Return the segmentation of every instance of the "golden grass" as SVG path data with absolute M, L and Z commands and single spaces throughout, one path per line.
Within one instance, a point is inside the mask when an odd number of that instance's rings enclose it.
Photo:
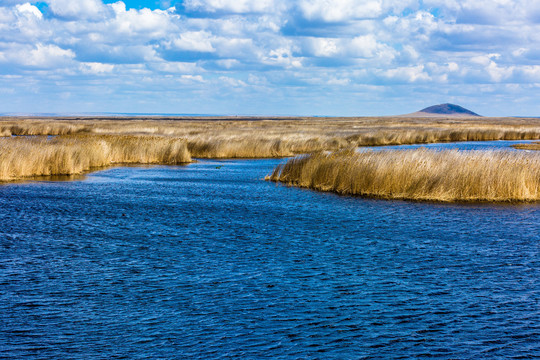
M 417 118 L 395 117 L 333 118 L 129 118 L 84 118 L 0 118 L 0 136 L 23 135 L 93 134 L 165 136 L 185 139 L 192 156 L 202 158 L 253 158 L 284 157 L 323 150 L 333 151 L 351 147 L 426 143 L 458 141 L 509 140 L 540 140 L 540 119 L 494 118 Z
M 460 201 L 489 201 L 493 202 L 534 201 L 540 200 L 540 156 L 530 153 L 494 151 L 436 151 L 424 149 L 417 150 L 367 151 L 344 150 L 333 153 L 320 153 L 297 157 L 277 167 L 267 180 L 323 191 L 329 191 L 347 195 L 357 195 L 390 199 L 400 199 L 451 202 Z
M 4 138 L 0 139 L 0 181 L 10 181 L 28 177 L 55 175 L 68 175 L 79 174 L 93 169 L 116 164 L 175 164 L 191 162 L 191 158 L 184 140 L 176 138 L 152 136 L 145 137 L 128 135 L 64 135 L 49 139 L 45 136 Z
M 536 142 L 532 143 L 520 144 L 512 145 L 513 149 L 514 148 L 522 150 L 540 150 L 540 142 Z
M 286 157 L 321 151 L 335 151 L 362 146 L 394 145 L 458 141 L 506 140 L 540 140 L 540 119 L 498 118 L 416 118 L 394 117 L 330 118 L 156 118 L 151 117 L 129 118 L 93 118 L 89 117 L 71 118 L 5 117 L 0 119 L 0 181 L 24 177 L 57 174 L 75 174 L 115 163 L 172 163 L 189 161 L 190 157 L 201 158 L 253 158 Z M 58 135 L 53 141 L 42 138 L 11 138 L 12 135 Z

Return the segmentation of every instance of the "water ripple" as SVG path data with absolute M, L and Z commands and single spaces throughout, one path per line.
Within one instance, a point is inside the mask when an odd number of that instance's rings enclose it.
M 274 185 L 261 180 L 280 160 L 204 161 L 185 167 L 116 168 L 92 174 L 83 181 L 26 183 L 0 186 L 0 358 L 158 358 L 228 359 L 232 358 L 315 359 L 428 358 L 449 359 L 492 358 L 531 358 L 540 357 L 540 209 L 537 205 L 505 206 L 415 203 L 351 198 Z

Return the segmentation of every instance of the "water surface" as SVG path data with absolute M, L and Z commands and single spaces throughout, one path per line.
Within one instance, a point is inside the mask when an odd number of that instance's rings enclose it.
M 532 358 L 540 356 L 540 205 L 441 204 L 375 200 L 340 196 L 278 185 L 261 180 L 282 160 L 239 160 L 231 161 L 204 161 L 186 166 L 168 166 L 115 168 L 90 174 L 81 182 L 33 182 L 0 186 L 0 358 L 111 358 L 200 359 L 261 358 L 284 359 L 441 358 Z
M 437 143 L 419 144 L 395 145 L 372 147 L 360 147 L 360 149 L 366 149 L 382 151 L 386 150 L 401 149 L 405 150 L 423 148 L 435 150 L 459 150 L 463 151 L 478 150 L 493 150 L 516 151 L 529 151 L 525 150 L 514 149 L 512 146 L 518 144 L 538 143 L 538 140 L 497 140 L 495 141 L 480 141 L 458 142 Z

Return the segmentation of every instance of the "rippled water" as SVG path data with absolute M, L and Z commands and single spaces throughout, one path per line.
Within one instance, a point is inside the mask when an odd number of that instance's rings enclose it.
M 233 161 L 203 161 L 183 167 L 166 166 L 115 168 L 91 174 L 84 180 L 69 182 L 35 182 L 0 186 L 0 358 L 197 358 L 201 359 L 228 358 L 358 359 L 367 358 L 532 358 L 540 356 L 540 205 L 437 204 L 360 199 L 282 186 L 260 180 L 281 160 L 241 160 Z

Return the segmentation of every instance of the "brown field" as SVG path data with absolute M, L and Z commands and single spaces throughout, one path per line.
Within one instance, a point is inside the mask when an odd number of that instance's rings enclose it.
M 142 117 L 138 118 L 116 117 L 75 117 L 69 118 L 5 117 L 0 119 L 0 153 L 0 180 L 6 180 L 50 174 L 73 174 L 116 163 L 169 163 L 189 161 L 190 157 L 199 158 L 254 158 L 285 157 L 321 151 L 335 151 L 352 147 L 460 141 L 505 140 L 540 140 L 540 119 L 498 118 L 417 118 L 395 117 L 329 118 L 191 118 Z M 183 149 L 177 159 L 171 160 L 167 149 L 173 145 Z M 43 134 L 58 136 L 52 140 L 42 139 Z M 36 138 L 17 136 L 38 136 Z
M 267 179 L 295 186 L 347 195 L 356 195 L 389 199 L 400 199 L 449 202 L 464 201 L 486 201 L 495 202 L 536 201 L 540 200 L 540 157 L 533 153 L 496 151 L 435 151 L 426 149 L 382 151 L 365 151 L 359 152 L 351 149 L 329 153 L 325 152 L 293 158 L 283 165 L 278 166 Z

